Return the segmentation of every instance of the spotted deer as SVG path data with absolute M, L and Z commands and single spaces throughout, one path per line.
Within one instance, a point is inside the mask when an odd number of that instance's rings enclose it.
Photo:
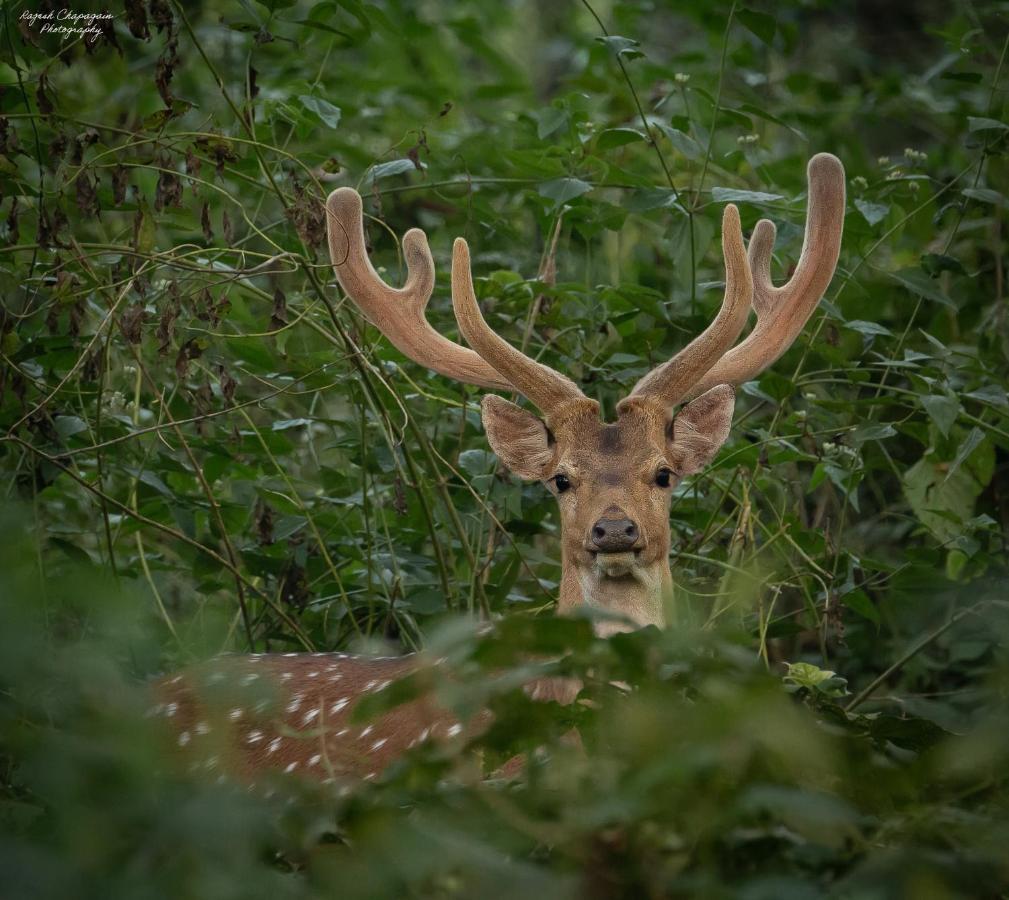
M 568 378 L 511 346 L 488 326 L 476 301 L 467 242 L 458 237 L 453 250 L 450 293 L 459 329 L 471 350 L 434 331 L 424 313 L 436 281 L 426 234 L 414 228 L 402 238 L 408 276 L 402 289 L 388 286 L 373 268 L 366 251 L 361 196 L 351 188 L 336 189 L 327 200 L 329 250 L 338 283 L 364 314 L 407 358 L 465 384 L 521 394 L 541 415 L 492 393 L 482 397 L 482 417 L 489 443 L 503 464 L 520 478 L 540 481 L 556 496 L 560 511 L 562 575 L 557 610 L 562 616 L 588 606 L 607 614 L 596 625 L 601 634 L 648 625 L 663 626 L 671 591 L 669 514 L 672 488 L 710 463 L 730 432 L 735 386 L 754 378 L 787 351 L 811 315 L 832 278 L 838 258 L 845 207 L 845 177 L 836 157 L 822 152 L 808 162 L 808 212 L 801 255 L 787 284 L 775 288 L 769 274 L 776 229 L 768 219 L 757 222 L 746 252 L 737 207 L 727 204 L 723 214 L 724 299 L 712 323 L 682 350 L 644 376 L 616 408 L 616 422 L 602 422 L 598 402 L 589 398 Z M 369 658 L 338 653 L 284 653 L 225 657 L 161 681 L 156 713 L 168 718 L 178 744 L 193 753 L 193 765 L 252 779 L 265 770 L 300 774 L 324 780 L 345 776 L 371 778 L 419 742 L 463 740 L 488 723 L 486 712 L 463 724 L 427 693 L 362 724 L 352 714 L 360 699 L 411 673 L 420 675 L 439 662 L 421 655 Z M 533 694 L 571 701 L 570 683 L 554 692 L 546 681 L 533 687 Z M 757 320 L 747 337 L 737 344 L 753 305 Z

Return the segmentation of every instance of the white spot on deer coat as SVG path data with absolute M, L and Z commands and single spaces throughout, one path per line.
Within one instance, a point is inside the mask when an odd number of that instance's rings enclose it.
M 264 736 L 262 732 L 258 730 L 254 730 L 247 733 L 246 742 L 251 745 L 256 743 L 262 740 Z
M 180 734 L 178 738 L 178 742 L 179 746 L 183 746 L 187 745 L 190 741 L 190 733 L 187 731 L 185 731 Z
M 271 754 L 275 753 L 281 746 L 281 738 L 277 737 L 271 741 L 268 747 L 268 753 Z
M 349 697 L 343 697 L 337 701 L 332 705 L 330 709 L 330 713 L 334 715 L 340 712 L 344 708 L 346 707 L 349 701 Z
M 307 725 L 320 715 L 321 709 L 318 708 L 313 710 L 308 711 L 304 716 L 302 722 L 303 725 Z

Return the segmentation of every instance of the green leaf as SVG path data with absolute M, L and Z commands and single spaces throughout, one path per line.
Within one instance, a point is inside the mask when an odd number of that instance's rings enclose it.
M 606 46 L 616 55 L 631 60 L 642 57 L 646 54 L 640 51 L 640 45 L 638 41 L 625 37 L 617 35 L 609 35 L 611 36 L 596 37 L 596 41 Z
M 661 122 L 655 122 L 654 126 L 661 130 L 676 150 L 689 160 L 696 161 L 702 160 L 706 152 L 696 140 L 684 131 Z
M 417 168 L 411 159 L 397 159 L 377 164 L 369 169 L 364 179 L 364 185 L 370 185 L 381 179 L 416 171 Z M 420 164 L 422 168 L 427 166 L 422 162 Z
M 845 605 L 860 615 L 876 624 L 880 624 L 880 616 L 878 610 L 869 597 L 862 589 L 856 589 L 844 595 L 842 599 Z
M 745 8 L 736 11 L 736 16 L 743 25 L 764 43 L 771 45 L 777 29 L 776 20 L 770 15 Z
M 300 95 L 298 98 L 304 107 L 315 114 L 321 121 L 329 127 L 335 129 L 339 124 L 341 116 L 341 110 L 327 101 L 319 98 L 308 95 Z
M 537 137 L 542 140 L 550 136 L 568 124 L 569 120 L 569 113 L 567 109 L 561 107 L 551 106 L 533 113 L 533 117 L 537 123 Z
M 947 478 L 948 465 L 926 455 L 907 471 L 903 477 L 904 493 L 918 520 L 941 541 L 952 540 L 962 533 L 964 524 L 973 514 L 975 500 L 984 487 L 964 465 Z
M 996 206 L 1009 207 L 1009 200 L 1002 194 L 994 190 L 987 188 L 964 188 L 961 193 L 966 197 Z
M 980 446 L 985 437 L 984 432 L 979 427 L 973 427 L 961 444 L 947 474 L 946 479 L 951 478 L 970 455 Z
M 854 204 L 870 226 L 876 225 L 886 217 L 890 209 L 889 205 L 870 202 L 859 198 L 854 200 Z
M 645 136 L 639 130 L 631 128 L 611 128 L 601 132 L 596 139 L 596 150 L 606 150 L 632 143 L 641 142 L 646 140 Z
M 831 697 L 843 697 L 848 693 L 846 687 L 847 683 L 846 679 L 839 677 L 834 671 L 822 669 L 810 663 L 801 662 L 797 663 L 786 663 L 788 670 L 783 680 L 787 685 L 816 691 Z
M 956 309 L 955 303 L 942 291 L 937 283 L 918 268 L 907 268 L 894 272 L 888 272 L 889 277 L 896 281 L 913 293 L 941 304 L 951 309 Z
M 844 327 L 858 332 L 867 336 L 891 336 L 892 332 L 886 327 L 874 322 L 855 319 L 843 323 Z
M 995 119 L 983 117 L 968 117 L 968 128 L 970 132 L 984 131 L 989 130 L 1009 130 L 1009 124 Z
M 923 395 L 918 398 L 921 403 L 938 429 L 944 436 L 948 435 L 961 410 L 960 402 L 954 397 L 942 395 Z
M 580 179 L 572 177 L 565 177 L 556 179 L 540 184 L 537 192 L 542 196 L 555 201 L 558 206 L 589 192 L 593 189 L 592 185 Z
M 663 208 L 674 208 L 685 214 L 686 210 L 679 204 L 677 193 L 670 189 L 660 188 L 634 190 L 625 200 L 625 207 L 634 212 L 639 212 Z
M 712 187 L 711 192 L 712 200 L 719 203 L 726 202 L 753 203 L 761 204 L 784 200 L 784 196 L 779 194 L 722 187 Z
M 54 426 L 57 433 L 64 439 L 84 431 L 88 430 L 88 425 L 82 418 L 75 416 L 56 416 L 54 419 Z
M 962 275 L 966 274 L 964 267 L 958 259 L 950 256 L 941 254 L 928 253 L 922 255 L 920 262 L 923 269 L 927 274 L 933 278 L 946 271 Z

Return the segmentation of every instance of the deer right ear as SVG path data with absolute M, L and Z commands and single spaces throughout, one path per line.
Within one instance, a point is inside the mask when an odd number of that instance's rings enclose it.
M 519 477 L 529 480 L 540 480 L 547 477 L 554 455 L 552 438 L 544 422 L 535 415 L 496 395 L 484 395 L 481 403 L 482 419 L 491 448 L 508 469 Z

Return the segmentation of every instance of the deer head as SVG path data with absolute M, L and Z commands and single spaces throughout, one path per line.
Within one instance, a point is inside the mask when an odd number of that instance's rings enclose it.
M 722 307 L 707 329 L 669 360 L 648 373 L 618 405 L 616 422 L 602 422 L 599 406 L 566 377 L 512 347 L 489 327 L 479 309 L 473 286 L 468 244 L 459 237 L 454 244 L 451 279 L 453 310 L 469 350 L 434 331 L 424 312 L 435 284 L 433 263 L 424 232 L 413 228 L 402 239 L 409 276 L 401 290 L 388 286 L 373 269 L 366 252 L 361 196 L 351 188 L 336 189 L 327 200 L 329 248 L 336 276 L 345 293 L 389 340 L 410 359 L 448 377 L 475 386 L 517 392 L 539 410 L 540 415 L 491 393 L 482 399 L 482 419 L 491 446 L 504 465 L 521 478 L 541 481 L 557 498 L 561 518 L 562 570 L 559 611 L 566 614 L 585 604 L 613 613 L 624 621 L 601 621 L 597 629 L 604 634 L 627 627 L 665 624 L 664 608 L 672 587 L 669 565 L 671 492 L 678 482 L 708 465 L 728 436 L 734 405 L 734 386 L 754 378 L 788 349 L 816 307 L 835 270 L 839 252 L 845 204 L 844 170 L 834 155 L 818 153 L 808 164 L 808 211 L 803 247 L 796 269 L 786 285 L 774 288 L 769 273 L 776 228 L 769 220 L 758 221 L 746 251 L 737 208 L 730 204 L 724 210 L 722 240 L 726 278 Z M 735 344 L 747 322 L 752 301 L 757 321 L 746 338 Z

